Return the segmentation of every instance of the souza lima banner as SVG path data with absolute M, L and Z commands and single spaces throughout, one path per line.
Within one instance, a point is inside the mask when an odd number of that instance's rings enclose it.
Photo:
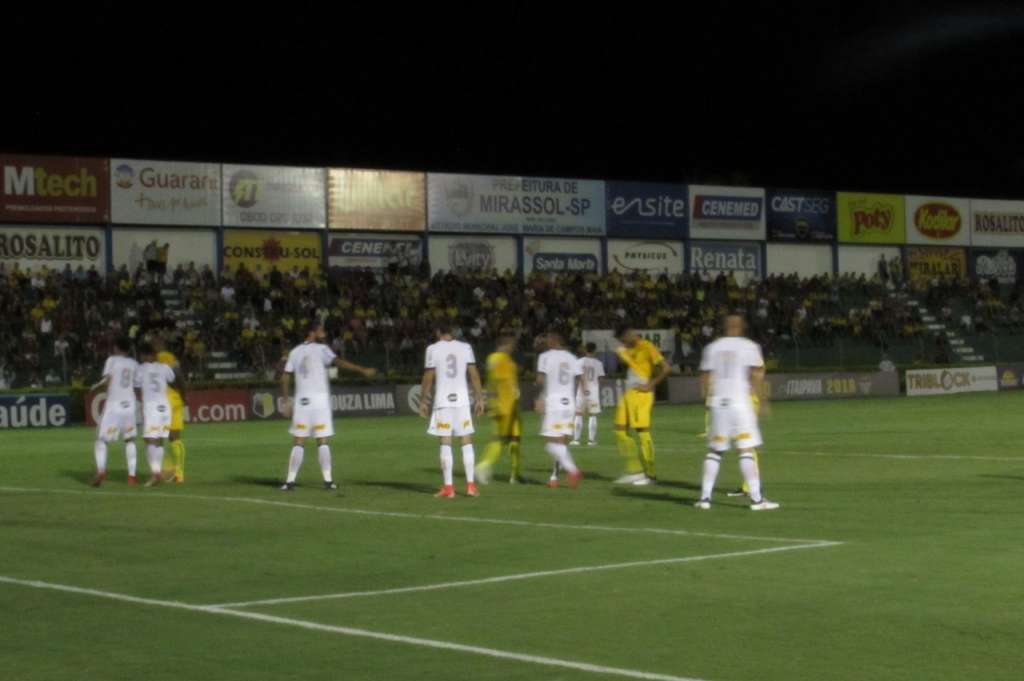
M 635 238 L 685 239 L 688 214 L 687 206 L 688 198 L 686 185 L 664 184 L 652 184 L 633 182 L 607 182 L 606 187 L 607 212 L 606 217 L 608 235 Z
M 792 241 L 810 241 L 815 242 L 834 241 L 836 236 L 836 219 L 835 194 L 831 192 L 820 192 L 778 189 L 774 190 L 769 189 L 767 193 L 767 225 L 768 237 L 773 240 Z
M 837 193 L 838 216 L 838 240 L 845 243 L 882 244 L 904 244 L 906 239 L 905 206 L 904 196 L 899 195 L 875 194 L 841 192 Z
M 691 185 L 689 189 L 691 212 L 689 231 L 690 237 L 696 239 L 716 239 L 765 240 L 765 214 L 764 209 L 765 193 L 763 189 L 755 188 Z
M 2 193 L 0 197 L 0 221 L 9 222 L 104 223 L 109 222 L 109 165 L 106 159 L 63 157 L 45 157 L 0 155 L 3 178 Z

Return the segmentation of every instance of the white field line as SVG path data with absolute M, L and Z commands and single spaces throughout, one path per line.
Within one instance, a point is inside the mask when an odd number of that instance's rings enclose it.
M 870 458 L 901 460 L 951 460 L 980 461 L 1015 462 L 1024 463 L 1024 456 L 1016 457 L 1008 457 L 973 455 L 944 455 L 873 453 L 834 451 L 818 451 L 780 450 L 769 448 L 763 451 L 768 455 L 776 454 L 790 456 L 837 457 Z M 699 455 L 702 459 L 706 448 L 700 445 L 691 449 L 675 447 L 659 447 L 657 451 Z
M 207 606 L 217 608 L 239 608 L 285 604 L 313 601 L 331 600 L 378 596 L 440 590 L 454 588 L 501 583 L 546 577 L 643 567 L 667 565 L 751 556 L 841 545 L 843 542 L 826 542 L 818 544 L 803 544 L 735 552 L 627 562 L 532 572 L 499 576 L 494 577 L 379 590 L 337 593 L 218 604 Z
M 9 487 L 0 486 L 0 492 L 73 494 L 79 495 L 142 498 L 151 497 L 184 499 L 249 504 L 365 516 L 484 524 L 578 531 L 590 531 L 631 534 L 656 534 L 676 536 L 697 537 L 747 541 L 758 541 L 791 544 L 830 545 L 834 543 L 828 540 L 775 537 L 656 528 L 643 528 L 549 523 L 435 514 L 421 514 L 323 506 L 243 497 L 225 497 L 155 492 L 148 490 L 139 490 L 135 492 L 106 492 L 95 490 L 79 490 Z
M 705 681 L 700 679 L 592 664 L 584 662 L 546 657 L 430 639 L 391 634 L 362 629 L 328 625 L 305 620 L 279 617 L 253 612 L 136 597 L 128 595 L 34 580 L 24 580 L 0 575 L 0 582 L 24 587 L 62 592 L 148 606 L 160 607 L 225 616 L 346 636 L 370 639 L 419 647 L 457 652 L 536 665 L 650 681 Z

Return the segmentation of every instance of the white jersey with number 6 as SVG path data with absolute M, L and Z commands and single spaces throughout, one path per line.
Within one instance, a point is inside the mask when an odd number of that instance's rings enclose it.
M 328 408 L 330 401 L 329 378 L 326 370 L 337 357 L 330 347 L 319 343 L 306 342 L 290 350 L 284 371 L 295 376 L 295 401 L 299 406 L 315 408 Z
M 433 409 L 438 409 L 470 406 L 469 393 L 466 374 L 468 365 L 475 364 L 475 357 L 471 346 L 467 343 L 455 340 L 441 340 L 429 346 L 426 351 L 425 368 L 435 370 L 435 394 L 433 402 Z
M 543 396 L 544 412 L 541 428 L 541 435 L 545 437 L 571 436 L 575 417 L 576 377 L 580 375 L 580 364 L 577 358 L 567 351 L 551 349 L 538 356 L 537 373 L 545 375 Z

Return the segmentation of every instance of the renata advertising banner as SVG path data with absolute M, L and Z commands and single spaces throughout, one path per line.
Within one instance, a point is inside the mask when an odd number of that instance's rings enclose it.
M 765 209 L 765 189 L 759 188 L 696 185 L 690 185 L 689 190 L 691 213 L 689 228 L 690 239 L 764 240 L 766 232 Z
M 866 244 L 903 244 L 906 240 L 906 210 L 904 196 L 899 195 L 840 192 L 837 195 L 837 213 L 838 237 L 840 242 Z
M 74 271 L 80 266 L 86 271 L 94 267 L 102 275 L 106 269 L 106 234 L 104 229 L 72 227 L 4 226 L 0 226 L 0 260 L 9 272 L 15 263 L 22 269 L 30 268 L 34 271 L 44 267 L 54 270 L 63 270 L 69 264 Z
M 606 182 L 606 210 L 607 235 L 615 237 L 662 239 L 685 239 L 688 216 L 688 194 L 686 185 L 659 183 L 617 182 Z
M 600 274 L 603 270 L 601 260 L 601 242 L 595 239 L 558 239 L 529 237 L 523 240 L 523 263 L 524 275 L 534 272 L 559 273 Z
M 908 396 L 922 396 L 941 395 L 972 392 L 993 392 L 998 390 L 998 384 L 996 366 L 982 367 L 915 370 L 906 370 L 906 388 Z
M 625 273 L 638 272 L 645 272 L 652 275 L 668 274 L 675 275 L 684 273 L 684 257 L 683 243 L 679 241 L 607 239 L 607 270 Z
M 0 154 L 3 179 L 2 193 L 0 197 L 0 222 L 107 223 L 110 215 L 109 165 L 107 159 L 8 155 Z
M 249 391 L 243 389 L 187 390 L 184 416 L 186 423 L 215 423 L 245 421 L 251 418 Z M 106 401 L 105 390 L 86 395 L 85 413 L 87 425 L 94 426 L 100 422 Z M 138 406 L 138 421 L 141 422 L 141 405 Z
M 147 225 L 221 226 L 221 164 L 156 161 L 125 159 L 110 159 L 111 214 L 113 223 Z
M 437 232 L 474 232 L 520 234 L 584 236 L 603 236 L 605 232 L 605 185 L 603 181 L 551 178 L 467 175 L 428 173 L 428 229 Z
M 920 247 L 915 246 L 906 248 L 906 266 L 911 280 L 916 282 L 925 283 L 935 278 L 942 279 L 964 279 L 968 276 L 966 249 L 951 247 Z
M 970 241 L 970 200 L 956 198 L 915 196 L 905 196 L 907 243 L 922 245 L 968 245 Z
M 319 273 L 321 265 L 321 235 L 317 233 L 291 231 L 247 230 L 228 229 L 223 232 L 223 265 L 232 271 L 242 264 L 251 271 L 268 273 L 275 267 L 284 274 L 297 267 L 300 271 L 308 267 L 311 273 Z
M 971 245 L 976 246 L 1013 247 L 1024 247 L 1024 201 L 971 200 Z
M 1011 285 L 1016 284 L 1022 270 L 1022 252 L 1005 249 L 991 249 L 985 250 L 971 249 L 971 263 L 974 276 L 987 280 L 995 279 L 1001 284 Z
M 396 387 L 392 384 L 378 386 L 332 386 L 330 398 L 332 413 L 336 416 L 388 416 L 398 413 L 396 402 Z M 248 393 L 253 418 L 260 419 L 283 418 L 281 414 L 283 403 L 280 393 L 276 388 L 271 390 L 254 390 Z
M 513 237 L 467 236 L 430 236 L 428 240 L 428 255 L 432 273 L 443 272 L 451 272 L 463 274 L 496 272 L 500 274 L 506 271 L 516 272 L 518 268 L 517 245 Z
M 147 259 L 155 257 L 157 261 L 165 264 L 168 277 L 180 265 L 186 268 L 193 263 L 197 271 L 202 271 L 205 265 L 216 273 L 217 267 L 216 233 L 212 230 L 177 229 L 173 230 L 112 228 L 112 263 L 115 270 L 125 265 L 131 273 L 139 266 L 147 267 Z
M 772 240 L 789 241 L 818 242 L 834 241 L 836 237 L 836 196 L 834 192 L 776 189 L 769 189 L 766 194 L 767 228 L 768 238 Z
M 71 399 L 69 394 L 34 394 L 14 394 L 0 395 L 0 429 L 54 427 L 69 425 L 71 409 Z
M 328 241 L 328 263 L 330 268 L 384 270 L 391 266 L 402 267 L 419 267 L 423 259 L 423 247 L 422 238 L 417 235 L 389 235 L 376 233 L 364 234 L 330 234 Z
M 328 175 L 329 229 L 363 230 L 424 231 L 426 224 L 425 173 L 376 170 L 344 169 L 330 169 Z
M 722 274 L 733 274 L 740 285 L 744 285 L 752 279 L 763 279 L 763 268 L 761 258 L 761 245 L 756 243 L 700 242 L 689 242 L 689 272 L 694 273 L 707 272 L 712 278 Z
M 321 168 L 284 167 L 276 166 L 242 166 L 225 164 L 222 170 L 223 224 L 227 226 L 293 228 L 324 228 L 326 224 L 325 191 L 325 170 Z

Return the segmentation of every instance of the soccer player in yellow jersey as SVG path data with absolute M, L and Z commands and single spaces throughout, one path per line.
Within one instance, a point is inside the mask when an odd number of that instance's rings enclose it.
M 654 447 L 650 432 L 651 418 L 656 386 L 668 376 L 668 367 L 659 349 L 652 343 L 642 338 L 634 329 L 622 328 L 615 334 L 622 344 L 617 350 L 618 358 L 628 366 L 625 392 L 617 406 L 614 424 L 618 449 L 625 461 L 626 470 L 624 475 L 615 481 L 620 484 L 648 485 L 656 481 Z M 639 457 L 637 446 L 629 433 L 630 428 L 636 432 L 639 443 Z
M 515 338 L 510 335 L 502 335 L 498 340 L 496 350 L 487 357 L 487 382 L 489 411 L 494 423 L 494 436 L 485 450 L 483 459 L 476 469 L 476 476 L 480 482 L 487 483 L 491 478 L 493 467 L 500 458 L 506 445 L 509 447 L 512 469 L 509 483 L 514 484 L 523 482 L 521 475 L 521 457 L 520 453 L 521 425 L 519 405 L 518 367 L 511 355 L 515 348 Z
M 153 343 L 157 350 L 156 361 L 171 367 L 180 378 L 173 386 L 168 385 L 167 392 L 168 399 L 171 409 L 171 421 L 168 438 L 173 460 L 173 471 L 165 471 L 164 478 L 178 483 L 183 483 L 185 478 L 185 460 L 186 452 L 185 445 L 181 438 L 184 426 L 185 388 L 184 374 L 180 370 L 180 365 L 175 355 L 167 350 L 162 338 L 155 338 Z

